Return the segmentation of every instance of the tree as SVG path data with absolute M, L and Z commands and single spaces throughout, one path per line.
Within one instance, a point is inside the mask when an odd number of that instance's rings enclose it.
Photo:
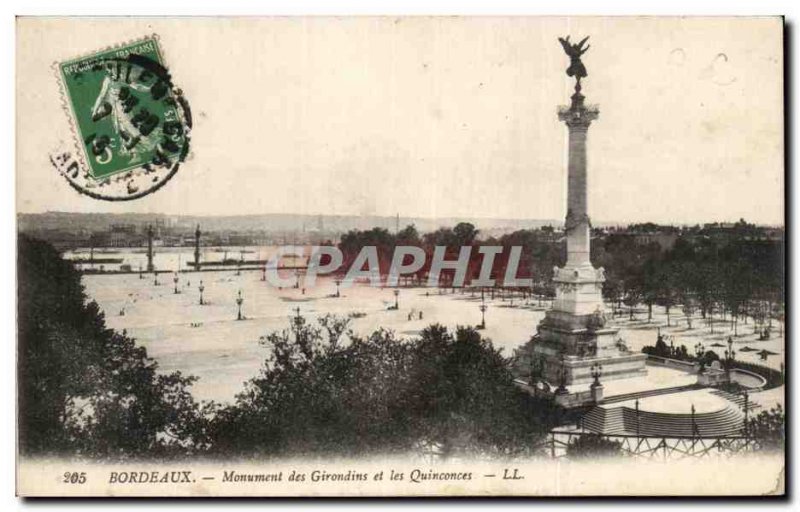
M 643 295 L 643 289 L 639 280 L 633 276 L 630 279 L 623 281 L 622 286 L 623 286 L 624 300 L 625 305 L 629 307 L 629 320 L 634 320 L 635 307 L 640 302 Z
M 706 350 L 699 359 L 697 359 L 700 364 L 704 367 L 709 367 L 713 361 L 720 361 L 720 358 L 718 354 L 712 350 Z
M 678 278 L 677 276 L 678 266 L 669 260 L 664 260 L 657 272 L 657 303 L 663 307 L 667 316 L 667 326 L 671 326 L 670 317 L 671 308 L 675 305 L 676 299 L 676 290 Z
M 472 245 L 476 238 L 479 232 L 474 225 L 470 223 L 460 222 L 453 229 L 453 234 L 455 238 L 456 246 L 460 247 Z
M 744 306 L 750 298 L 752 291 L 750 284 L 750 277 L 752 274 L 752 270 L 745 261 L 740 260 L 730 263 L 725 266 L 723 282 L 723 300 L 725 305 L 731 313 L 731 327 L 734 332 L 734 336 L 738 336 L 738 319 Z
M 693 316 L 696 311 L 696 305 L 693 298 L 687 294 L 681 295 L 682 310 L 686 319 L 688 329 L 691 330 L 693 327 L 692 322 Z
M 658 300 L 661 289 L 660 279 L 663 275 L 659 268 L 659 263 L 655 260 L 648 260 L 644 266 L 644 278 L 642 284 L 641 296 L 643 301 L 647 307 L 648 311 L 648 323 L 652 322 L 652 310 L 653 306 Z
M 346 456 L 399 453 L 418 450 L 421 445 L 436 446 L 443 457 L 459 454 L 511 455 L 531 452 L 536 440 L 543 438 L 549 426 L 530 413 L 532 399 L 514 385 L 509 362 L 473 329 L 460 328 L 453 334 L 437 324 L 424 330 L 418 338 L 403 341 L 387 331 L 380 330 L 365 338 L 356 336 L 341 323 L 328 318 L 325 323 L 339 326 L 331 331 L 308 323 L 298 316 L 287 329 L 269 334 L 261 340 L 272 351 L 258 377 L 250 380 L 234 405 L 223 408 L 214 421 L 212 432 L 215 451 L 232 455 L 280 455 L 325 454 Z
M 619 308 L 618 305 L 621 300 L 622 294 L 622 281 L 612 274 L 606 274 L 606 280 L 603 284 L 603 295 L 611 302 L 612 310 L 612 317 L 616 317 Z
M 772 408 L 768 411 L 762 411 L 756 416 L 749 419 L 747 426 L 747 433 L 757 441 L 760 449 L 766 451 L 783 451 L 785 444 L 785 415 L 781 405 L 777 403 L 776 407 Z
M 402 246 L 419 246 L 421 243 L 421 239 L 419 233 L 414 224 L 408 225 L 396 235 L 396 244 Z
M 753 331 L 756 335 L 763 330 L 766 323 L 769 312 L 768 302 L 763 300 L 758 300 L 751 302 L 751 303 L 748 309 L 749 314 L 753 317 Z
M 189 387 L 196 379 L 179 373 L 160 374 L 156 363 L 148 357 L 146 350 L 129 337 L 106 328 L 104 316 L 94 301 L 87 302 L 78 272 L 47 243 L 21 236 L 18 240 L 18 353 L 19 441 L 20 451 L 26 455 L 74 455 L 120 458 L 189 454 L 206 448 L 205 416 L 214 406 L 197 404 L 189 392 Z

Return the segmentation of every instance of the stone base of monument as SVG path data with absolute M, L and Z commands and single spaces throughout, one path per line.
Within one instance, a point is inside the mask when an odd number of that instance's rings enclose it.
M 603 386 L 586 387 L 595 380 L 594 373 L 599 372 L 599 380 L 605 381 L 647 376 L 646 354 L 630 352 L 619 346 L 618 329 L 606 327 L 586 328 L 587 320 L 571 315 L 564 315 L 556 311 L 549 311 L 545 319 L 540 325 L 532 346 L 534 359 L 538 361 L 541 378 L 551 388 L 561 390 L 552 395 L 555 402 L 565 407 L 578 407 L 598 402 L 603 399 Z
M 538 327 L 538 332 L 533 341 L 533 357 L 541 363 L 541 377 L 555 386 L 562 384 L 566 386 L 594 381 L 591 367 L 596 366 L 603 380 L 610 380 L 641 376 L 647 373 L 645 363 L 647 358 L 645 354 L 629 352 L 619 343 L 618 328 L 607 327 L 602 319 L 592 320 L 597 315 L 576 315 L 550 310 Z
M 628 353 L 609 357 L 591 357 L 579 358 L 575 356 L 565 356 L 563 360 L 564 382 L 565 386 L 590 383 L 594 380 L 592 374 L 592 367 L 596 365 L 602 366 L 601 380 L 605 381 L 645 376 L 647 372 L 645 364 L 647 355 L 643 354 Z M 554 371 L 545 373 L 544 379 L 554 387 L 558 387 L 561 378 L 560 374 L 562 362 L 561 358 L 545 359 L 547 364 L 557 367 Z
M 592 367 L 596 365 L 603 365 L 601 380 L 605 381 L 647 376 L 647 370 L 645 364 L 646 354 L 622 354 L 612 357 L 584 358 L 564 357 L 563 366 L 566 379 L 564 386 L 552 394 L 552 398 L 557 404 L 567 408 L 578 407 L 598 403 L 604 399 L 603 386 L 585 386 L 594 380 L 592 374 Z M 548 373 L 546 379 L 550 388 L 555 389 L 559 386 L 559 379 L 561 375 L 554 376 Z M 550 364 L 561 365 L 561 359 L 552 359 Z

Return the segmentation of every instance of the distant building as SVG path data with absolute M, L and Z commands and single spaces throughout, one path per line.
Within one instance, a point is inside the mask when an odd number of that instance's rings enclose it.
M 785 233 L 784 228 L 770 227 L 762 227 L 746 223 L 743 219 L 736 223 L 716 223 L 706 224 L 698 231 L 701 236 L 717 238 L 734 238 L 742 240 L 759 241 L 783 241 Z
M 635 245 L 639 245 L 644 246 L 652 244 L 658 244 L 662 251 L 666 251 L 671 250 L 674 246 L 680 234 L 673 232 L 657 232 L 655 233 L 631 233 L 625 235 L 633 237 Z
M 137 226 L 134 224 L 112 224 L 102 245 L 113 247 L 128 247 L 141 245 L 142 241 L 142 237 L 137 232 Z

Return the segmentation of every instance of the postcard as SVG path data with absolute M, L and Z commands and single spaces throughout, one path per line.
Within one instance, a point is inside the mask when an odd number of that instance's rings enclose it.
M 24 497 L 125 496 L 376 497 L 785 496 L 786 330 L 784 163 L 784 19 L 769 17 L 155 17 L 18 17 L 16 23 L 17 401 L 17 494 Z

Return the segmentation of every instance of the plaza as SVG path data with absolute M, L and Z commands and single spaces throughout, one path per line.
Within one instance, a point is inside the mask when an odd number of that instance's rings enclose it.
M 178 294 L 174 293 L 173 273 L 159 274 L 159 285 L 154 285 L 153 274 L 85 274 L 82 278 L 89 299 L 97 301 L 106 316 L 107 325 L 134 337 L 159 364 L 159 370 L 166 373 L 177 370 L 200 378 L 191 389 L 197 399 L 232 402 L 247 380 L 257 375 L 268 353 L 258 340 L 271 332 L 288 328 L 290 320 L 298 311 L 310 322 L 327 313 L 352 317 L 350 326 L 356 334 L 367 335 L 382 327 L 393 331 L 400 338 L 413 337 L 430 324 L 439 323 L 451 328 L 461 325 L 477 326 L 481 321 L 481 294 L 467 289 L 400 288 L 396 298 L 393 288 L 377 288 L 362 284 L 340 290 L 340 297 L 335 297 L 337 287 L 333 279 L 320 276 L 314 288 L 275 288 L 262 280 L 262 271 L 230 269 L 209 272 L 179 272 Z M 666 312 L 657 306 L 649 323 L 643 306 L 630 321 L 628 313 L 612 318 L 611 307 L 606 305 L 605 313 L 631 351 L 640 352 L 642 347 L 654 344 L 659 331 L 677 346 L 693 347 L 699 341 L 715 352 L 714 343 L 724 344 L 732 332 L 729 326 L 715 320 L 714 334 L 697 314 L 690 330 L 678 307 L 672 310 L 668 328 Z M 486 328 L 480 332 L 508 357 L 534 333 L 550 302 L 536 299 L 502 298 L 485 294 Z M 783 328 L 776 324 L 771 339 L 760 341 L 747 324 L 739 327 L 740 336 L 733 338 L 738 359 L 779 370 L 784 361 Z M 606 397 L 641 391 L 647 387 L 672 388 L 691 384 L 697 378 L 681 371 L 648 365 L 648 377 L 603 381 Z M 783 387 L 750 395 L 754 401 L 762 400 L 767 407 L 783 402 Z M 183 254 L 162 252 L 156 255 L 157 267 L 167 268 L 166 262 L 187 261 L 191 256 L 188 248 Z M 740 351 L 745 347 L 769 350 L 777 354 L 762 362 L 756 352 Z M 242 293 L 242 321 L 237 320 L 238 307 L 235 299 L 240 289 Z M 204 306 L 199 304 L 199 284 L 203 280 Z M 138 254 L 122 254 L 126 258 L 142 257 Z M 397 299 L 399 310 L 390 309 Z

